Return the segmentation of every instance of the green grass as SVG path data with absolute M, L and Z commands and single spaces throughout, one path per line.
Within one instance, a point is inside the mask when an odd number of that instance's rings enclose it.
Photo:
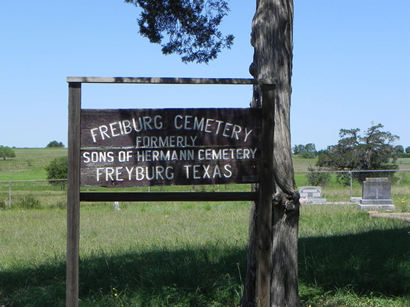
M 410 158 L 400 158 L 398 159 L 397 160 L 397 164 L 399 165 L 399 169 L 410 169 Z
M 67 149 L 63 148 L 17 148 L 12 150 L 14 150 L 16 154 L 15 158 L 4 160 L 0 159 L 0 181 L 32 180 L 39 180 L 48 178 L 45 168 L 51 161 L 57 157 L 63 156 L 67 154 Z
M 237 306 L 242 294 L 242 282 L 245 276 L 249 212 L 249 203 L 181 203 L 141 204 L 121 203 L 122 210 L 117 212 L 112 209 L 112 203 L 98 204 L 82 204 L 81 214 L 80 265 L 80 306 Z M 364 212 L 357 211 L 354 206 L 315 206 L 302 207 L 300 223 L 299 260 L 300 294 L 302 306 L 408 306 L 410 289 L 410 226 L 404 222 L 387 219 L 372 219 Z M 65 289 L 66 211 L 58 209 L 65 206 L 66 191 L 45 182 L 12 182 L 12 210 L 0 210 L 0 306 L 64 306 Z M 0 206 L 8 201 L 10 180 L 44 180 L 46 176 L 45 167 L 52 159 L 66 154 L 66 149 L 16 149 L 17 158 L 0 162 L 0 181 L 7 181 L 0 184 Z M 392 187 L 392 197 L 398 211 L 410 211 L 410 173 L 396 174 L 400 178 Z M 222 185 L 216 186 L 176 187 L 152 187 L 151 191 L 210 190 L 218 191 L 249 190 L 250 185 Z M 333 174 L 329 186 L 323 188 L 324 197 L 332 201 L 349 201 L 350 189 L 337 183 Z M 306 176 L 300 173 L 315 163 L 314 159 L 294 158 L 297 186 L 307 185 Z M 28 194 L 41 203 L 42 210 L 30 210 L 18 208 Z M 353 196 L 361 196 L 361 186 L 354 182 Z M 410 159 L 401 159 L 400 168 L 405 169 Z M 101 190 L 101 188 L 82 188 L 86 190 Z M 148 190 L 144 187 L 127 190 Z
M 122 211 L 112 211 L 112 205 L 81 205 L 80 267 L 80 306 L 237 306 L 241 296 L 246 264 L 246 259 L 249 205 L 244 203 L 201 203 L 121 204 Z M 307 206 L 302 208 L 300 223 L 299 260 L 300 295 L 303 306 L 406 306 L 410 289 L 410 226 L 403 222 L 387 219 L 374 219 L 350 206 Z M 0 305 L 13 306 L 63 306 L 65 293 L 65 211 L 56 209 L 37 210 L 0 210 Z

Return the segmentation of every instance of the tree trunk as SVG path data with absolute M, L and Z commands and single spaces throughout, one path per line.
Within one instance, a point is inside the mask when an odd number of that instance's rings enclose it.
M 260 85 L 265 84 L 274 84 L 276 88 L 275 95 L 271 101 L 261 101 L 260 86 L 255 86 L 252 104 L 253 107 L 260 107 L 262 102 L 274 104 L 274 125 L 272 129 L 272 137 L 274 137 L 274 171 L 272 175 L 275 183 L 275 193 L 272 197 L 272 267 L 270 298 L 270 306 L 299 306 L 298 293 L 297 247 L 298 233 L 299 209 L 299 195 L 294 189 L 294 179 L 290 137 L 290 107 L 293 39 L 293 0 L 257 0 L 256 11 L 252 25 L 252 35 L 251 42 L 254 48 L 254 58 L 250 68 L 250 72 Z M 251 211 L 247 275 L 242 306 L 256 306 L 257 257 L 256 253 L 255 222 L 255 207 L 259 203 L 254 203 Z

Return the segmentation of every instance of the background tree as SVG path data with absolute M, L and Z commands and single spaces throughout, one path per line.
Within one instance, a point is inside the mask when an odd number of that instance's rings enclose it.
M 221 0 L 164 0 L 160 1 L 152 0 L 125 0 L 125 2 L 134 4 L 141 10 L 137 20 L 139 28 L 139 33 L 143 36 L 148 38 L 151 43 L 161 44 L 163 54 L 168 54 L 175 53 L 181 55 L 182 62 L 189 62 L 206 63 L 213 59 L 215 59 L 222 48 L 230 48 L 234 39 L 233 35 L 224 35 L 217 29 L 223 18 L 229 11 L 227 1 Z
M 392 143 L 399 138 L 387 131 L 382 130 L 383 124 L 372 125 L 362 136 L 359 129 L 341 129 L 339 134 L 340 138 L 337 145 L 329 146 L 327 150 L 320 153 L 317 164 L 319 166 L 339 170 L 343 170 L 347 171 L 354 170 L 376 170 L 397 169 L 396 163 L 397 155 Z M 366 177 L 375 176 L 392 176 L 394 173 L 378 173 L 364 172 L 362 173 L 352 173 L 360 182 L 364 181 Z M 347 177 L 342 175 L 338 175 L 341 182 L 348 184 Z
M 408 146 L 407 148 L 406 146 L 405 152 L 408 154 L 410 154 L 410 146 Z
M 292 150 L 295 155 L 299 154 L 303 152 L 305 152 L 305 146 L 301 144 L 297 145 L 295 145 Z
M 315 144 L 311 143 L 309 143 L 305 145 L 299 144 L 300 145 L 295 145 L 292 150 L 293 150 L 293 154 L 298 155 L 299 155 L 303 158 L 312 158 L 316 157 L 317 153 L 316 149 Z
M 405 151 L 404 152 L 404 147 L 402 145 L 398 145 L 394 147 L 394 152 L 398 155 L 400 155 L 404 153 Z
M 68 167 L 68 160 L 66 156 L 63 157 L 60 157 L 56 158 L 50 162 L 50 163 L 46 168 L 47 174 L 47 178 L 50 184 L 54 185 L 58 185 L 64 188 L 67 182 L 63 179 L 67 179 Z
M 0 146 L 0 157 L 4 159 L 2 160 L 6 160 L 6 158 L 13 158 L 17 155 L 15 155 L 15 151 L 11 148 L 6 146 Z
M 261 108 L 261 86 L 270 85 L 275 88 L 263 102 L 272 106 L 274 110 L 274 116 L 271 133 L 274 145 L 274 170 L 272 177 L 274 184 L 274 195 L 272 195 L 272 230 L 271 251 L 273 266 L 270 279 L 271 285 L 267 298 L 269 302 L 263 302 L 262 305 L 283 306 L 298 306 L 297 244 L 299 211 L 299 195 L 295 189 L 290 137 L 290 107 L 293 48 L 293 0 L 257 0 L 255 13 L 252 23 L 251 43 L 254 48 L 253 61 L 249 69 L 256 82 L 253 93 L 252 107 Z M 223 36 L 217 28 L 228 11 L 227 1 L 219 0 L 125 0 L 125 2 L 132 3 L 139 8 L 138 26 L 140 34 L 147 37 L 151 42 L 161 44 L 163 54 L 175 53 L 180 54 L 183 62 L 206 62 L 215 58 L 223 47 L 229 48 L 234 40 L 232 35 Z M 255 252 L 257 245 L 255 234 L 255 203 L 251 209 L 250 228 L 250 238 L 246 284 L 242 305 L 247 306 L 255 306 L 256 267 L 257 267 Z M 164 42 L 165 35 L 169 40 Z
M 49 142 L 46 147 L 49 148 L 58 148 L 62 147 L 60 148 L 64 147 L 64 144 L 61 142 L 57 142 L 56 140 L 52 140 L 54 141 Z
M 306 175 L 307 181 L 309 185 L 314 186 L 326 186 L 329 184 L 330 178 L 331 177 L 330 173 L 320 168 L 318 168 L 308 167 L 308 172 Z

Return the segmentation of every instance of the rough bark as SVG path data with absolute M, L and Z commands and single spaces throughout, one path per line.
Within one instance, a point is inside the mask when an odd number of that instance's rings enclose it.
M 257 0 L 256 11 L 253 21 L 251 43 L 254 48 L 254 58 L 249 70 L 259 84 L 275 84 L 276 90 L 274 99 L 261 103 L 275 103 L 275 117 L 272 138 L 274 135 L 274 171 L 275 193 L 272 199 L 272 258 L 273 264 L 271 280 L 271 306 L 298 306 L 298 284 L 297 251 L 299 209 L 299 195 L 294 189 L 294 178 L 291 154 L 290 129 L 290 107 L 293 39 L 293 0 Z M 256 278 L 255 268 L 257 267 L 255 235 L 255 207 L 257 203 L 252 206 L 250 221 L 250 236 L 247 273 L 244 296 L 242 300 L 242 306 L 256 306 L 255 292 Z M 261 107 L 260 94 L 257 86 L 255 86 L 252 107 Z

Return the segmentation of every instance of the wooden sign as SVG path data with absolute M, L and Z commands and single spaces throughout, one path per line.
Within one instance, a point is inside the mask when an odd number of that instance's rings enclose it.
M 258 182 L 257 162 L 261 152 L 258 147 L 260 130 L 260 109 L 221 108 L 219 109 L 134 109 L 98 110 L 82 109 L 81 114 L 81 185 L 88 186 L 122 187 L 156 185 L 179 185 Z

